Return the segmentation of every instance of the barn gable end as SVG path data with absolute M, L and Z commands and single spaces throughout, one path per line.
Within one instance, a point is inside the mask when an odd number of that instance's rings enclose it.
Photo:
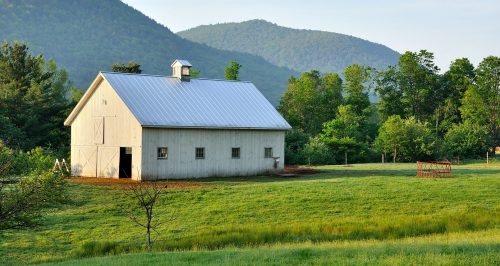
M 71 125 L 71 154 L 72 174 L 78 176 L 103 177 L 119 177 L 120 147 L 125 148 L 125 147 L 132 148 L 132 178 L 140 178 L 142 131 L 140 124 L 108 82 L 99 75 L 64 124 Z

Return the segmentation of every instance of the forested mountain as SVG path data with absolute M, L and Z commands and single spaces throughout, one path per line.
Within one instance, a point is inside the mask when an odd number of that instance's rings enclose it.
M 110 70 L 113 63 L 133 60 L 142 64 L 143 73 L 171 75 L 170 63 L 177 58 L 187 59 L 193 64 L 194 68 L 201 71 L 201 77 L 212 78 L 224 78 L 224 68 L 231 59 L 241 63 L 240 80 L 252 80 L 256 85 L 273 104 L 277 104 L 289 77 L 297 73 L 288 69 L 276 66 L 257 56 L 236 52 L 223 51 L 183 39 L 138 11 L 118 0 L 42 0 L 0 0 L 0 41 L 22 41 L 27 43 L 34 54 L 42 53 L 47 58 L 54 58 L 59 66 L 66 69 L 77 87 L 86 89 L 99 70 Z
M 182 37 L 196 42 L 203 43 L 215 48 L 233 51 L 244 52 L 260 56 L 272 63 L 299 71 L 307 71 L 314 69 L 324 72 L 334 72 L 341 73 L 349 65 L 354 63 L 377 68 L 383 68 L 396 63 L 399 57 L 398 53 L 383 45 L 371 42 L 351 36 L 329 32 L 310 30 L 302 30 L 287 28 L 262 20 L 252 20 L 239 23 L 229 23 L 201 26 L 177 33 Z

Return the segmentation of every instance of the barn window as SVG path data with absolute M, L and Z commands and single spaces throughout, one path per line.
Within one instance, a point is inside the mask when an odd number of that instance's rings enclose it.
M 203 147 L 197 147 L 195 150 L 195 155 L 196 159 L 205 159 L 205 148 Z
M 239 159 L 240 157 L 240 149 L 239 147 L 237 148 L 232 148 L 232 158 L 235 159 Z
M 158 147 L 157 152 L 157 159 L 167 159 L 168 157 L 168 147 Z
M 268 147 L 266 149 L 265 147 L 264 156 L 266 158 L 272 158 L 273 156 L 272 148 Z

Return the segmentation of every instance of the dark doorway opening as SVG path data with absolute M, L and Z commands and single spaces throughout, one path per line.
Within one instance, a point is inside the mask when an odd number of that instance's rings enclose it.
M 132 148 L 130 147 L 120 147 L 120 151 L 119 170 L 119 178 L 131 178 L 132 172 Z

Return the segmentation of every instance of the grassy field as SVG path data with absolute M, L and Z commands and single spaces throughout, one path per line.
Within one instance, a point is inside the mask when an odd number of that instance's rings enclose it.
M 130 222 L 119 206 L 130 203 L 121 187 L 71 184 L 72 201 L 60 209 L 49 211 L 40 228 L 5 232 L 1 237 L 0 254 L 6 264 L 46 262 L 68 264 L 149 264 L 153 263 L 170 264 L 323 264 L 334 262 L 345 264 L 498 264 L 500 260 L 500 164 L 475 163 L 454 167 L 454 178 L 428 179 L 415 178 L 415 164 L 368 164 L 347 166 L 318 166 L 319 173 L 296 178 L 259 177 L 185 181 L 182 186 L 175 185 L 161 201 L 157 216 L 158 220 L 175 219 L 162 225 L 155 237 L 155 254 L 143 254 L 145 238 L 143 230 Z M 134 254 L 73 260 L 86 257 L 125 254 Z

